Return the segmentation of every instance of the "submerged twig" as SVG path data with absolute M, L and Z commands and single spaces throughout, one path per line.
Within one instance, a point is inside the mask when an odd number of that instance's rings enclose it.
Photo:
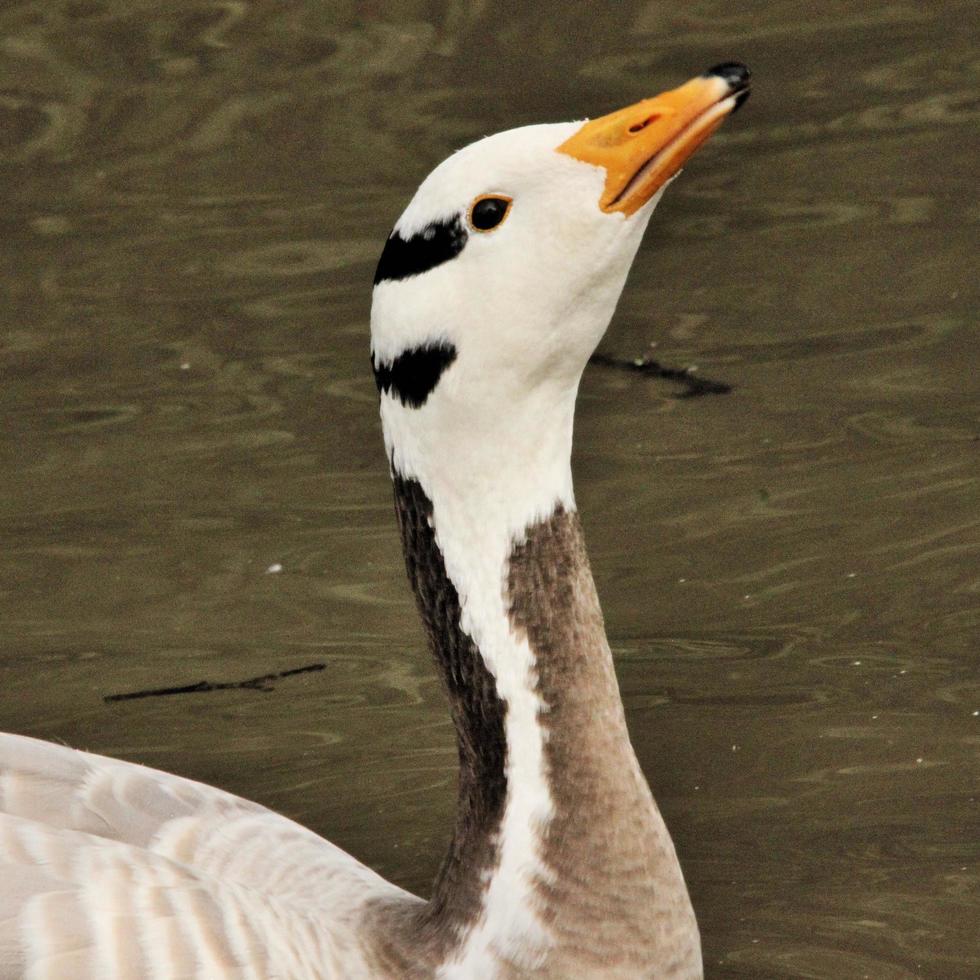
M 306 666 L 258 676 L 241 681 L 227 682 L 214 682 L 204 681 L 182 686 L 152 689 L 117 694 L 105 695 L 103 701 L 112 702 L 152 697 L 159 697 L 192 693 L 201 693 L 233 689 L 243 689 L 269 692 L 274 690 L 273 682 L 281 679 L 300 674 L 322 671 L 327 666 L 321 662 Z
M 701 376 L 689 368 L 673 368 L 664 366 L 651 357 L 645 356 L 633 359 L 617 358 L 607 354 L 595 353 L 590 360 L 592 364 L 640 373 L 646 376 L 661 378 L 683 385 L 685 390 L 676 397 L 689 398 L 715 394 L 726 394 L 732 392 L 732 385 Z

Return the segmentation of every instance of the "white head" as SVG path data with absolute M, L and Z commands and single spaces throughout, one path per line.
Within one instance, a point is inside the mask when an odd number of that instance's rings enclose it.
M 653 206 L 653 201 L 632 221 L 620 213 L 606 214 L 597 205 L 605 182 L 602 170 L 555 151 L 581 127 L 580 122 L 530 126 L 493 135 L 462 149 L 438 166 L 426 179 L 395 226 L 394 234 L 409 241 L 435 224 L 460 227 L 454 233 L 466 241 L 459 254 L 418 276 L 376 284 L 371 339 L 376 362 L 397 356 L 409 344 L 442 342 L 456 346 L 457 359 L 444 378 L 481 405 L 522 394 L 528 387 L 560 376 L 566 382 L 579 374 L 609 320 Z M 503 221 L 482 232 L 472 224 L 482 209 L 508 209 Z
M 645 228 L 664 189 L 692 153 L 747 94 L 747 71 L 740 65 L 723 65 L 669 92 L 593 121 L 529 126 L 489 136 L 455 153 L 429 175 L 395 225 L 378 268 L 372 306 L 372 356 L 379 384 L 387 446 L 396 471 L 428 481 L 430 466 L 463 458 L 497 475 L 511 461 L 521 468 L 533 463 L 526 454 L 557 439 L 556 452 L 570 446 L 572 409 L 580 375 L 609 322 Z M 475 443 L 484 449 L 474 460 Z

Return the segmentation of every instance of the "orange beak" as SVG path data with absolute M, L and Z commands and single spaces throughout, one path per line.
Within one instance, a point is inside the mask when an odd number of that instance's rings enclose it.
M 741 105 L 749 94 L 749 70 L 742 65 L 726 62 L 674 89 L 586 123 L 557 150 L 589 164 L 606 168 L 606 182 L 598 206 L 607 213 L 618 211 L 630 216 L 646 203 L 672 178 L 729 114 Z

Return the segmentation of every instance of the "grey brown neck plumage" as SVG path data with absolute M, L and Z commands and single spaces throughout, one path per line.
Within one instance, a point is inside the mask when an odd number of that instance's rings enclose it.
M 543 856 L 554 877 L 539 885 L 543 917 L 555 935 L 556 949 L 549 961 L 549 976 L 658 977 L 668 978 L 700 975 L 700 954 L 696 924 L 672 843 L 630 744 L 619 690 L 578 515 L 560 507 L 546 520 L 532 527 L 511 554 L 507 585 L 512 627 L 525 633 L 536 656 L 539 689 L 546 708 L 541 720 L 548 730 L 545 753 L 556 814 L 543 836 Z
M 555 815 L 540 837 L 541 857 L 550 874 L 536 883 L 536 906 L 555 943 L 536 977 L 635 977 L 655 974 L 664 978 L 696 976 L 698 969 L 697 929 L 670 840 L 630 745 L 622 705 L 578 516 L 558 505 L 550 517 L 529 527 L 521 540 L 514 542 L 504 584 L 510 626 L 516 636 L 525 636 L 536 657 L 538 692 L 546 708 L 540 721 L 547 731 L 545 756 Z M 432 652 L 442 674 L 456 730 L 460 765 L 457 818 L 450 847 L 436 878 L 430 902 L 383 910 L 384 940 L 378 964 L 395 976 L 423 977 L 448 958 L 480 913 L 487 882 L 494 870 L 507 791 L 506 707 L 477 647 L 460 627 L 460 605 L 432 528 L 432 505 L 419 483 L 394 474 L 396 509 L 409 577 Z M 498 977 L 526 975 L 518 966 L 501 961 Z

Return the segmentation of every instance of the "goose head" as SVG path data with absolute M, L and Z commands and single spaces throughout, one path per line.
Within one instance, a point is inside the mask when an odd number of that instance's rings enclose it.
M 526 126 L 486 137 L 454 153 L 426 178 L 394 226 L 376 270 L 371 319 L 372 362 L 382 399 L 382 416 L 389 456 L 396 471 L 423 478 L 435 458 L 472 460 L 475 445 L 482 447 L 478 469 L 507 466 L 500 449 L 520 468 L 544 431 L 544 442 L 558 438 L 557 455 L 567 456 L 572 410 L 581 372 L 607 327 L 648 222 L 665 189 L 693 153 L 748 94 L 748 70 L 730 62 L 716 67 L 678 88 L 591 121 Z

